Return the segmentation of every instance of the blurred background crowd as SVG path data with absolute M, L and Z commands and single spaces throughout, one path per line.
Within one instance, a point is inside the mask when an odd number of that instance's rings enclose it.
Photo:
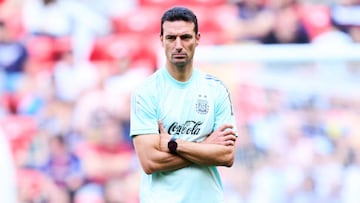
M 4 183 L 12 175 L 17 178 L 15 185 L 0 186 L 1 193 L 15 195 L 14 199 L 3 202 L 35 203 L 56 202 L 95 203 L 137 203 L 140 167 L 136 158 L 129 135 L 129 95 L 136 85 L 158 68 L 160 43 L 159 38 L 161 13 L 167 8 L 174 5 L 186 5 L 193 9 L 199 18 L 199 29 L 202 34 L 201 45 L 215 46 L 253 44 L 265 46 L 269 44 L 321 44 L 335 49 L 339 46 L 360 43 L 360 0 L 146 0 L 0 0 L 0 150 L 9 149 L 9 157 L 0 155 L 0 181 Z M 359 203 L 360 196 L 360 95 L 312 94 L 301 95 L 287 90 L 255 85 L 239 81 L 232 93 L 238 121 L 239 135 L 235 165 L 231 168 L 221 168 L 227 203 Z M 359 59 L 336 69 L 341 71 L 345 80 L 359 81 L 360 69 Z M 292 71 L 306 79 L 317 68 L 306 66 Z M 243 73 L 255 71 L 242 67 Z M 13 164 L 13 169 L 7 164 Z

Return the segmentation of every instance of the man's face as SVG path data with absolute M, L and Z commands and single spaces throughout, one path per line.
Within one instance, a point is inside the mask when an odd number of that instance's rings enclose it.
M 161 36 L 162 46 L 164 47 L 167 60 L 167 62 L 178 67 L 184 67 L 192 62 L 196 46 L 198 45 L 198 41 L 200 38 L 200 34 L 195 34 L 194 29 L 194 23 L 190 22 L 180 21 L 169 22 L 171 21 L 165 21 L 163 24 L 163 36 Z

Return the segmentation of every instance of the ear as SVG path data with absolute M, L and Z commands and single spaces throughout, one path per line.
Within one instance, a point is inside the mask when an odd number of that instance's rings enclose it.
M 160 38 L 161 46 L 164 47 L 163 42 L 163 35 L 160 35 Z
M 201 37 L 201 35 L 199 31 L 196 36 L 196 45 L 198 45 Z

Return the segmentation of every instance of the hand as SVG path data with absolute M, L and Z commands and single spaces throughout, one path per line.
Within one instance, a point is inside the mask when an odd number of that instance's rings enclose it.
M 225 124 L 221 126 L 209 135 L 203 142 L 203 143 L 210 144 L 217 144 L 227 146 L 234 146 L 235 144 L 236 139 L 236 135 L 235 131 L 231 130 L 233 129 L 233 126 L 229 124 Z
M 168 148 L 168 142 L 170 141 L 171 137 L 172 136 L 168 134 L 165 130 L 161 121 L 158 121 L 160 140 L 160 144 L 159 142 L 160 148 L 160 150 L 166 152 L 170 152 Z

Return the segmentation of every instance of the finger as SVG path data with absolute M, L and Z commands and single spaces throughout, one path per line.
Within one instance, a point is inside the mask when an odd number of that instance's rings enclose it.
M 159 132 L 160 134 L 165 133 L 165 130 L 161 121 L 158 121 Z
M 231 135 L 236 136 L 236 132 L 232 130 L 226 130 L 224 131 L 223 132 L 223 136 Z
M 226 141 L 230 140 L 231 141 L 236 141 L 237 137 L 235 135 L 231 134 L 232 135 L 226 135 L 225 138 Z
M 226 146 L 234 146 L 235 145 L 235 141 L 231 140 L 227 140 L 229 141 L 226 141 Z
M 233 127 L 233 125 L 229 124 L 225 124 L 221 125 L 218 129 L 220 131 L 225 131 L 227 129 L 232 129 Z

